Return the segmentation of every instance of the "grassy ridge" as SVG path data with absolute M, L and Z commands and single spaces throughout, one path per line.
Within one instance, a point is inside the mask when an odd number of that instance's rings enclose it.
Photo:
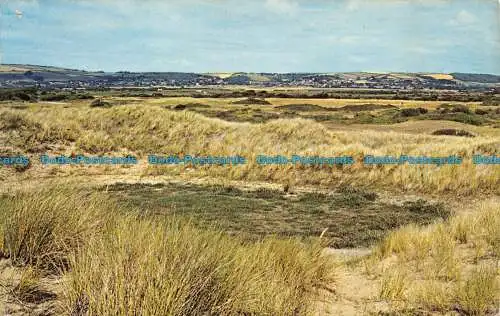
M 210 119 L 194 113 L 169 111 L 157 106 L 148 107 L 132 105 L 103 109 L 75 108 L 35 108 L 29 111 L 1 110 L 0 129 L 7 134 L 10 143 L 14 147 L 33 152 L 44 152 L 48 145 L 61 144 L 78 152 L 97 153 L 108 153 L 116 151 L 132 152 L 143 156 L 152 153 L 156 154 L 243 155 L 249 159 L 249 164 L 235 168 L 217 167 L 201 167 L 191 172 L 193 176 L 209 176 L 240 180 L 260 180 L 294 184 L 333 185 L 348 183 L 355 185 L 373 185 L 426 192 L 442 192 L 451 191 L 468 194 L 478 191 L 497 192 L 500 170 L 489 166 L 474 166 L 470 159 L 475 153 L 497 154 L 500 147 L 498 137 L 486 136 L 465 139 L 456 137 L 404 134 L 389 132 L 374 133 L 359 131 L 331 131 L 320 124 L 306 119 L 276 120 L 263 124 L 239 124 Z M 397 155 L 402 154 L 436 156 L 460 155 L 465 159 L 461 166 L 398 166 L 366 167 L 360 164 L 350 167 L 329 167 L 259 166 L 254 161 L 257 154 L 275 154 L 290 155 L 294 154 L 327 156 L 352 155 L 359 161 L 365 155 Z M 142 171 L 149 175 L 179 172 L 183 167 L 150 167 Z
M 68 278 L 61 301 L 61 314 L 112 315 L 189 315 L 211 314 L 224 315 L 275 315 L 308 314 L 312 311 L 317 290 L 330 286 L 334 269 L 330 261 L 321 255 L 322 246 L 319 241 L 308 245 L 292 240 L 279 240 L 271 238 L 257 243 L 245 244 L 235 237 L 231 238 L 218 232 L 197 229 L 187 223 L 174 220 L 152 221 L 134 216 L 126 216 L 117 208 L 115 203 L 102 195 L 57 188 L 22 193 L 0 199 L 1 217 L 0 224 L 2 255 L 9 258 L 17 265 L 29 264 L 44 273 L 64 273 Z

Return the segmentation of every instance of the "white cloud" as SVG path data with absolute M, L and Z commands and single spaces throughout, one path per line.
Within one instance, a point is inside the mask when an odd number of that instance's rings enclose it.
M 288 14 L 292 15 L 294 14 L 298 11 L 298 7 L 299 7 L 297 2 L 290 0 L 266 0 L 265 7 L 271 11 L 282 14 Z
M 355 11 L 359 10 L 362 6 L 362 4 L 360 0 L 348 0 L 346 3 L 346 7 L 347 11 Z
M 473 14 L 465 10 L 462 10 L 449 22 L 453 25 L 468 25 L 473 24 L 477 21 L 477 17 Z

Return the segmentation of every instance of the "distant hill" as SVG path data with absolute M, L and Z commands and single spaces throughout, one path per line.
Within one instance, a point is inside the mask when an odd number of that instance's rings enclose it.
M 437 73 L 382 73 L 360 72 L 350 72 L 348 73 L 330 73 L 326 74 L 316 73 L 235 73 L 229 73 L 224 76 L 217 76 L 231 83 L 238 84 L 245 84 L 259 82 L 287 82 L 292 81 L 305 80 L 313 78 L 323 80 L 366 80 L 370 79 L 389 80 L 416 80 L 421 79 L 462 82 L 487 83 L 495 84 L 500 82 L 500 76 L 491 74 L 449 73 L 451 74 Z
M 287 86 L 377 88 L 395 89 L 406 88 L 424 88 L 455 89 L 459 87 L 497 87 L 500 82 L 500 76 L 491 74 L 479 74 L 457 73 L 446 74 L 432 73 L 351 72 L 339 73 L 246 73 L 242 72 L 230 73 L 207 73 L 203 74 L 178 72 L 136 72 L 122 71 L 118 72 L 88 71 L 47 66 L 9 64 L 0 65 L 0 87 L 20 87 L 32 85 L 36 83 L 43 87 L 116 87 L 125 86 L 129 87 L 138 86 L 193 86 L 218 85 Z
M 488 74 L 481 74 L 459 73 L 451 73 L 451 74 L 454 78 L 454 79 L 468 82 L 487 83 L 500 83 L 500 76 L 496 75 Z
M 0 81 L 11 80 L 21 80 L 48 81 L 90 81 L 94 80 L 111 82 L 125 80 L 123 81 L 159 80 L 183 82 L 211 78 L 210 76 L 192 73 L 174 72 L 130 72 L 126 71 L 116 72 L 90 71 L 70 69 L 47 66 L 29 65 L 0 65 Z

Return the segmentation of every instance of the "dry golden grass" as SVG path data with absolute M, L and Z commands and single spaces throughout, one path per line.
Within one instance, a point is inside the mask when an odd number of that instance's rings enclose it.
M 429 74 L 427 75 L 435 79 L 444 80 L 452 80 L 455 78 L 451 75 L 447 74 Z
M 337 108 L 348 105 L 358 105 L 369 104 L 386 105 L 390 104 L 402 108 L 417 108 L 435 109 L 444 103 L 450 103 L 443 101 L 430 101 L 408 100 L 394 100 L 372 99 L 319 99 L 287 98 L 266 98 L 265 100 L 273 104 L 269 106 L 258 105 L 256 108 L 272 109 L 273 107 L 291 104 L 303 104 L 318 105 L 327 108 Z M 110 97 L 109 100 L 118 102 L 125 101 L 129 104 L 148 105 L 154 105 L 171 106 L 181 104 L 191 104 L 195 103 L 208 105 L 217 109 L 226 109 L 240 107 L 232 102 L 242 100 L 248 98 L 204 98 L 182 97 L 149 98 L 131 97 Z M 481 102 L 451 102 L 454 104 L 460 104 L 465 105 L 471 108 L 475 108 L 481 104 Z M 72 101 L 71 104 L 76 105 L 86 105 L 89 104 L 81 101 Z M 253 107 L 251 104 L 249 107 Z
M 406 309 L 447 312 L 456 310 L 467 315 L 484 315 L 497 309 L 500 303 L 500 257 L 497 251 L 500 234 L 500 208 L 498 203 L 492 202 L 483 205 L 475 212 L 457 216 L 447 221 L 427 227 L 408 226 L 391 233 L 375 250 L 373 256 L 365 261 L 371 274 L 376 275 L 381 268 L 380 277 L 381 297 L 392 302 L 403 302 Z M 397 275 L 394 269 L 399 269 Z M 404 274 L 408 279 L 402 278 Z
M 325 259 L 317 257 L 321 249 L 316 246 L 308 248 L 295 242 L 270 240 L 247 246 L 241 246 L 238 242 L 216 233 L 200 231 L 188 226 L 174 223 L 164 224 L 144 221 L 138 222 L 127 220 L 121 222 L 101 239 L 93 241 L 84 251 L 72 260 L 71 282 L 66 291 L 66 311 L 74 310 L 75 303 L 83 296 L 88 298 L 90 315 L 125 315 L 136 314 L 159 315 L 199 315 L 204 314 L 233 315 L 238 313 L 257 315 L 289 315 L 294 313 L 307 314 L 313 300 L 316 287 L 332 281 L 328 277 L 333 271 Z
M 215 76 L 220 78 L 223 79 L 231 77 L 234 73 L 229 72 L 225 72 L 223 73 L 207 73 L 207 75 Z
M 118 210 L 115 203 L 102 194 L 87 195 L 86 191 L 56 188 L 21 193 L 1 199 L 2 216 L 0 223 L 5 240 L 1 250 L 15 265 L 31 265 L 22 275 L 12 294 L 21 299 L 28 299 L 38 288 L 38 279 L 34 269 L 63 275 L 66 280 L 58 314 L 87 315 L 233 315 L 271 315 L 310 314 L 315 306 L 318 291 L 329 287 L 333 281 L 334 268 L 330 259 L 322 255 L 323 246 L 319 240 L 305 244 L 295 240 L 281 240 L 269 238 L 260 242 L 248 244 L 236 237 L 230 237 L 220 232 L 196 229 L 191 224 L 170 219 L 155 221 L 144 219 L 140 212 Z
M 28 70 L 30 69 L 25 68 L 12 66 L 0 65 L 0 72 L 24 72 Z
M 37 297 L 37 292 L 39 291 L 40 283 L 40 272 L 31 266 L 27 266 L 22 272 L 19 280 L 12 289 L 10 294 L 21 302 L 31 302 L 36 301 Z
M 406 296 L 405 294 L 410 285 L 409 282 L 409 277 L 407 272 L 403 270 L 397 269 L 393 269 L 384 273 L 382 277 L 381 282 L 379 297 L 382 299 L 396 302 L 404 300 Z
M 453 284 L 438 281 L 434 280 L 428 280 L 420 282 L 412 291 L 413 299 L 415 304 L 416 304 L 421 308 L 426 311 L 436 311 L 445 312 L 450 309 L 454 302 L 453 293 L 454 291 Z
M 155 106 L 128 105 L 114 107 L 110 109 L 92 109 L 85 107 L 56 108 L 34 106 L 26 111 L 2 110 L 0 128 L 14 144 L 26 150 L 40 151 L 47 144 L 58 144 L 65 148 L 62 153 L 80 152 L 95 153 L 134 153 L 145 159 L 146 154 L 241 155 L 247 157 L 249 161 L 247 165 L 236 167 L 198 167 L 189 173 L 194 177 L 206 176 L 231 180 L 268 181 L 298 185 L 329 185 L 347 183 L 354 185 L 375 185 L 380 188 L 384 187 L 423 192 L 454 192 L 462 194 L 470 194 L 474 192 L 498 192 L 500 170 L 492 166 L 476 166 L 472 164 L 472 155 L 481 152 L 487 154 L 498 153 L 499 138 L 495 136 L 484 136 L 467 139 L 455 137 L 405 134 L 394 132 L 373 133 L 368 131 L 331 131 L 321 124 L 303 119 L 277 120 L 262 124 L 233 123 L 207 118 L 191 112 L 174 112 Z M 365 155 L 413 155 L 440 156 L 459 155 L 464 158 L 463 164 L 458 166 L 397 166 L 367 167 L 359 163 L 353 166 L 340 168 L 296 166 L 259 166 L 254 162 L 257 154 L 289 156 L 293 154 L 329 156 L 352 155 L 359 161 Z M 153 166 L 142 170 L 144 175 L 156 175 L 166 173 L 176 173 L 186 167 L 161 167 Z
M 446 102 L 440 101 L 429 101 L 407 100 L 395 100 L 369 99 L 311 99 L 289 98 L 267 98 L 266 100 L 270 102 L 274 105 L 299 104 L 311 104 L 334 108 L 349 105 L 371 104 L 384 105 L 391 104 L 403 108 L 408 108 L 421 107 L 429 109 L 434 109 Z M 479 105 L 481 102 L 470 102 L 466 103 L 460 102 L 452 102 L 455 104 L 465 104 L 473 107 Z
M 434 132 L 441 129 L 452 129 L 468 131 L 479 136 L 483 136 L 500 137 L 500 132 L 494 128 L 482 126 L 474 126 L 458 122 L 439 120 L 418 120 L 416 121 L 408 121 L 400 123 L 390 124 L 353 124 L 347 125 L 334 122 L 327 122 L 323 124 L 332 130 L 341 131 L 352 131 L 356 132 L 361 130 L 370 131 L 373 133 L 386 132 L 391 132 L 411 134 L 431 135 Z
M 457 286 L 455 293 L 460 310 L 466 314 L 471 315 L 478 315 L 497 311 L 500 306 L 500 290 L 498 278 L 498 264 L 496 265 L 483 265 L 474 269 L 466 279 Z
M 18 265 L 28 264 L 40 268 L 54 272 L 58 272 L 66 266 L 69 254 L 90 239 L 107 225 L 108 216 L 103 216 L 101 211 L 104 207 L 110 212 L 114 211 L 110 204 L 94 195 L 81 192 L 75 194 L 69 189 L 59 187 L 55 189 L 44 189 L 33 192 L 18 193 L 14 196 L 7 197 L 0 199 L 0 207 L 2 211 L 0 222 L 2 237 L 1 252 L 13 262 Z

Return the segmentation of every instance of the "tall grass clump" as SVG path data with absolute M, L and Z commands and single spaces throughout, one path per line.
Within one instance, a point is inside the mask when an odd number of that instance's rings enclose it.
M 11 290 L 11 295 L 19 300 L 19 301 L 28 303 L 32 302 L 36 302 L 40 298 L 40 277 L 39 272 L 32 267 L 26 267 L 22 272 L 19 280 Z
M 91 315 L 300 315 L 309 313 L 313 305 L 316 290 L 331 282 L 332 267 L 327 258 L 320 256 L 321 248 L 319 244 L 306 246 L 294 240 L 282 241 L 271 239 L 252 244 L 243 244 L 236 238 L 232 238 L 220 233 L 196 229 L 189 224 L 173 221 L 162 222 L 147 220 L 128 219 L 124 219 L 99 239 L 95 239 L 81 252 L 74 255 L 71 260 L 70 282 L 65 291 L 65 308 L 68 313 L 82 312 Z
M 379 244 L 377 244 L 374 250 L 374 254 L 380 258 L 384 258 L 394 254 L 407 259 L 412 259 L 415 257 L 425 256 L 428 251 L 428 246 L 429 242 L 428 238 L 421 227 L 415 224 L 409 224 L 389 233 Z
M 418 306 L 425 310 L 430 311 L 437 311 L 446 313 L 454 303 L 454 296 L 452 285 L 447 283 L 434 280 L 429 280 L 422 283 L 414 288 L 412 293 L 413 299 Z
M 498 207 L 488 208 L 486 207 L 480 215 L 477 220 L 476 234 L 481 238 L 485 240 L 488 245 L 490 246 L 492 254 L 496 257 L 497 260 L 500 260 L 500 207 L 496 206 Z
M 13 263 L 17 265 L 29 264 L 48 271 L 55 272 L 67 266 L 68 256 L 99 232 L 104 226 L 108 217 L 102 215 L 102 209 L 112 210 L 111 203 L 102 199 L 98 195 L 86 193 L 82 191 L 74 192 L 64 188 L 57 187 L 27 192 L 20 192 L 15 195 L 2 197 L 0 201 L 1 216 L 0 214 L 1 251 L 5 257 L 10 258 Z
M 497 308 L 500 308 L 500 289 L 497 277 L 497 267 L 492 265 L 488 266 L 484 265 L 474 269 L 467 279 L 459 285 L 457 286 L 456 293 L 458 300 L 459 309 L 464 313 L 468 315 L 485 315 L 489 312 L 495 312 Z
M 2 253 L 17 265 L 45 273 L 63 273 L 64 284 L 59 313 L 77 315 L 308 315 L 314 310 L 319 291 L 328 290 L 333 281 L 334 266 L 330 258 L 322 255 L 323 246 L 320 241 L 303 242 L 293 239 L 279 239 L 271 237 L 258 242 L 250 242 L 215 231 L 195 228 L 192 224 L 172 218 L 144 216 L 149 210 L 121 209 L 102 192 L 98 193 L 59 186 L 3 196 L 0 200 L 1 213 Z M 36 292 L 36 279 L 28 275 L 19 288 L 19 296 Z
M 379 297 L 386 300 L 393 301 L 402 301 L 405 297 L 405 292 L 409 286 L 410 280 L 407 272 L 400 269 L 394 269 L 396 270 L 385 271 L 382 276 Z
M 445 280 L 457 280 L 460 276 L 460 260 L 457 256 L 457 245 L 452 233 L 450 233 L 449 227 L 441 223 L 436 225 L 435 230 L 432 235 L 431 255 L 432 259 L 431 267 L 431 271 L 426 271 L 429 273 L 434 273 L 433 277 Z
M 382 273 L 380 296 L 392 302 L 399 302 L 403 301 L 418 310 L 449 312 L 457 311 L 466 315 L 486 315 L 499 307 L 500 291 L 499 283 L 500 277 L 499 263 L 500 225 L 500 208 L 496 200 L 479 205 L 472 211 L 426 227 L 406 226 L 391 233 L 376 247 L 371 259 L 379 262 L 389 273 Z M 401 269 L 413 272 L 407 282 L 413 282 L 416 286 L 407 290 L 405 298 L 401 295 L 405 279 L 392 270 Z

